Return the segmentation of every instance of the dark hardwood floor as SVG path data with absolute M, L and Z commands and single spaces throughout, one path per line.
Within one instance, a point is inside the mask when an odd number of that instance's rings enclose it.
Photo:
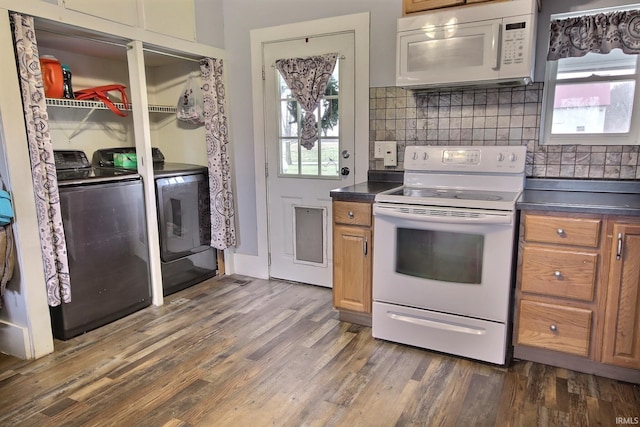
M 0 426 L 429 426 L 436 425 L 483 426 L 613 426 L 640 416 L 640 386 L 528 362 L 514 361 L 508 369 L 373 339 L 369 328 L 339 322 L 331 306 L 331 290 L 300 284 L 230 276 L 207 281 L 168 297 L 163 307 L 150 307 L 111 324 L 68 341 L 55 341 L 55 353 L 34 361 L 23 361 L 0 354 Z

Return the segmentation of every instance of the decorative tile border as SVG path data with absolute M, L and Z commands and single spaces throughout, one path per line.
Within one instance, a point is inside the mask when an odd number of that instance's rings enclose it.
M 539 145 L 539 131 L 542 106 L 542 83 L 536 83 L 525 87 L 454 90 L 435 92 L 415 92 L 396 87 L 370 88 L 370 105 L 369 168 L 373 170 L 403 170 L 404 147 L 408 145 L 524 145 L 528 147 L 526 174 L 533 177 L 553 177 L 593 179 L 640 179 L 640 146 L 551 146 Z M 398 147 L 398 163 L 396 168 L 384 167 L 381 159 L 374 159 L 373 148 L 375 140 L 396 140 Z

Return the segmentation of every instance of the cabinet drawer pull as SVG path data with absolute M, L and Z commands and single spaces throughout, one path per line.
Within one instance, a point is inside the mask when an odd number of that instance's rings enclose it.
M 564 229 L 560 228 L 559 227 L 556 231 L 557 234 L 561 237 L 566 237 L 566 233 Z
M 354 215 L 353 211 L 349 211 L 347 214 L 350 219 L 353 219 L 355 215 Z
M 562 273 L 560 271 L 556 271 L 555 270 L 554 275 L 558 280 L 562 279 Z
M 556 325 L 555 324 L 551 324 L 549 327 L 550 331 L 554 332 L 554 333 L 558 332 L 558 329 Z

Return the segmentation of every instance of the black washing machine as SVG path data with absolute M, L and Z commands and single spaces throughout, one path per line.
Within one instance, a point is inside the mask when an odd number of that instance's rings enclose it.
M 77 150 L 54 151 L 59 190 L 62 221 L 65 234 L 71 291 L 71 302 L 50 308 L 53 334 L 56 338 L 65 340 L 119 319 L 151 304 L 151 289 L 148 245 L 143 186 L 141 178 L 134 170 L 113 170 L 111 174 L 95 172 L 84 152 Z
M 169 295 L 217 275 L 217 250 L 211 246 L 211 233 L 210 200 L 208 180 L 208 171 L 205 166 L 181 163 L 165 162 L 165 157 L 159 149 L 154 147 L 152 151 L 157 207 L 161 265 L 163 284 L 163 295 Z M 131 148 L 98 149 L 94 154 L 92 164 L 98 169 L 108 173 L 115 169 L 113 158 L 115 153 L 132 153 L 136 151 Z

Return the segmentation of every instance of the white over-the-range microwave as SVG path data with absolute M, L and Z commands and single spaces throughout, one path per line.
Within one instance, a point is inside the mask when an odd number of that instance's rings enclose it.
M 537 0 L 513 0 L 509 1 L 496 1 L 461 7 L 442 9 L 398 19 L 397 45 L 396 86 L 412 89 L 422 89 L 479 85 L 508 85 L 527 84 L 533 81 L 536 30 L 538 9 Z

